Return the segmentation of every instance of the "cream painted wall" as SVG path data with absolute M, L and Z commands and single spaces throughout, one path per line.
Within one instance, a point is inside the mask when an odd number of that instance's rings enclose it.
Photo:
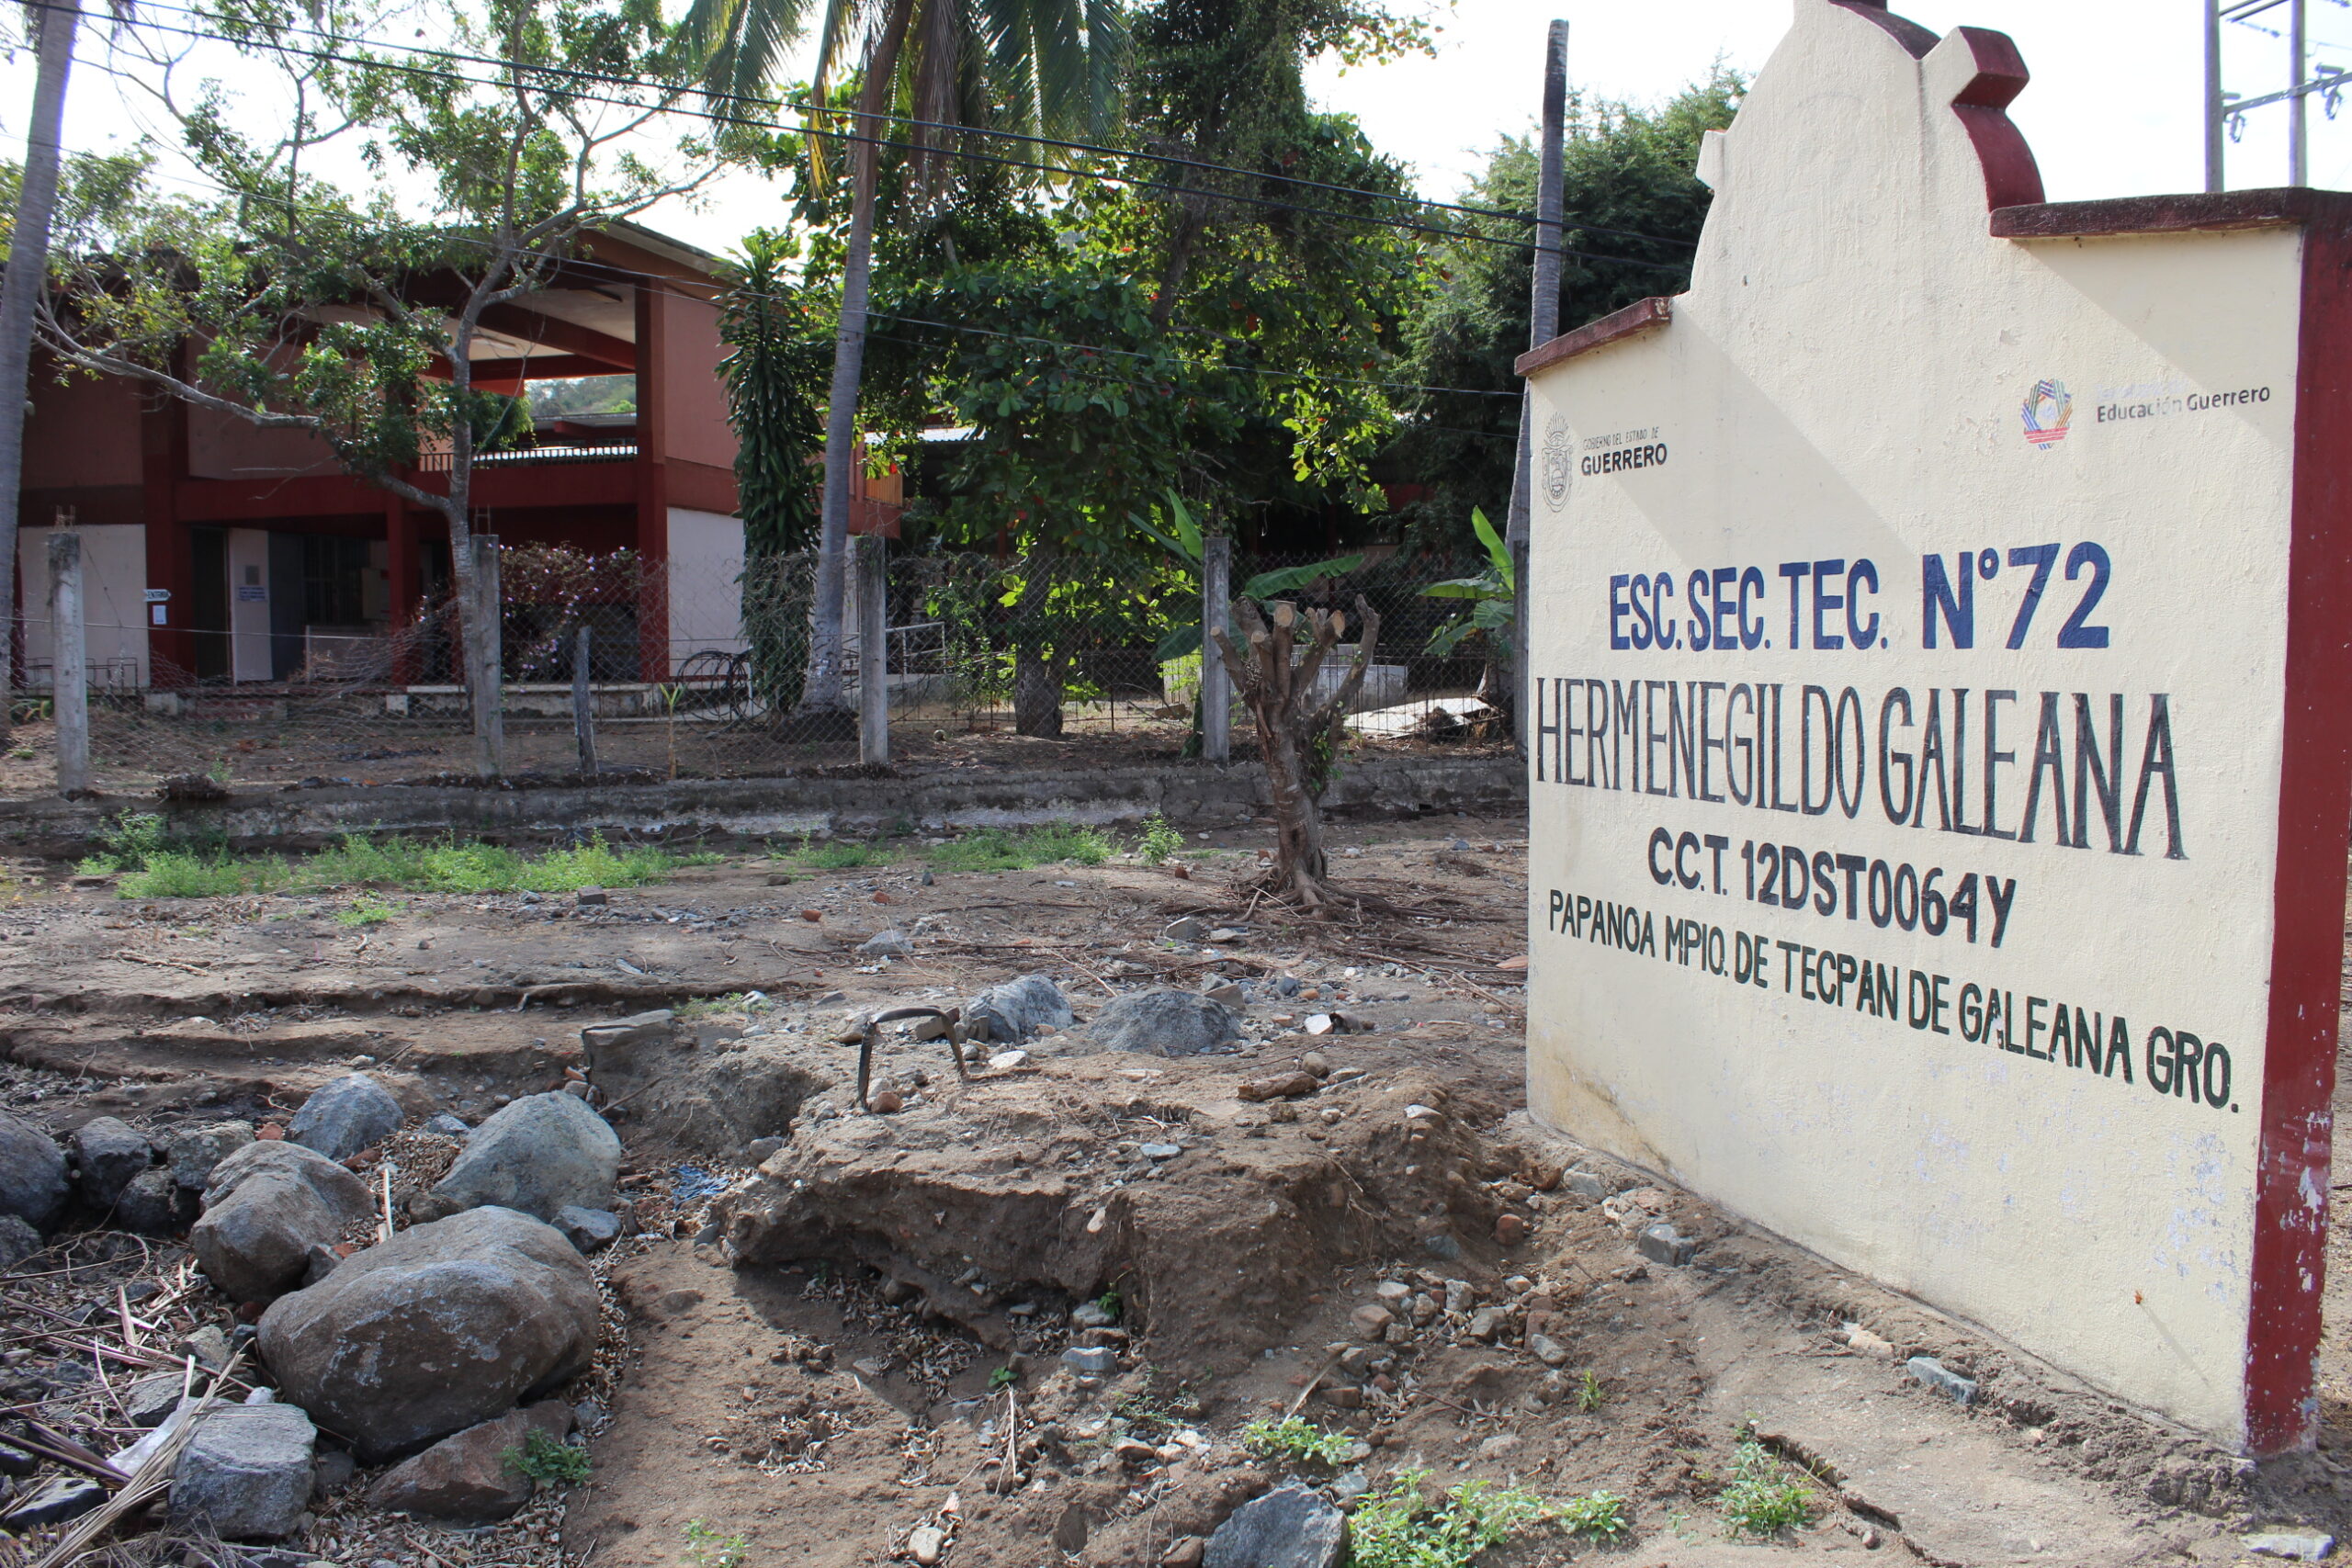
M 144 687 L 149 678 L 145 603 L 145 529 L 143 524 L 83 526 L 85 660 L 94 670 L 94 681 Z M 54 646 L 49 615 L 48 526 L 22 528 L 18 537 L 18 571 L 25 622 L 25 655 L 28 665 L 46 666 L 53 660 Z M 44 670 L 37 682 L 45 686 L 50 679 Z
M 741 578 L 744 560 L 743 529 L 740 518 L 684 508 L 671 508 L 669 513 L 668 593 L 673 668 L 695 652 L 710 649 L 739 653 L 749 647 L 742 635 Z
M 1539 1118 L 1689 1186 L 1836 1260 L 1980 1322 L 2077 1374 L 2226 1441 L 2240 1439 L 2281 729 L 2285 574 L 2301 243 L 2290 230 L 2024 244 L 1988 237 L 1984 177 L 1951 99 L 1972 72 L 1956 39 L 1917 62 L 1870 22 L 1825 0 L 1798 0 L 1794 26 L 1702 166 L 1718 189 L 1690 290 L 1667 326 L 1538 372 L 1535 423 L 1556 493 L 1539 488 L 1532 550 L 1531 668 L 1555 723 L 1564 680 L 1703 683 L 1717 741 L 1739 683 L 1780 686 L 1784 799 L 1804 791 L 1805 686 L 1856 694 L 1866 768 L 1855 808 L 1764 810 L 1729 799 L 1738 749 L 1703 750 L 1720 801 L 1690 799 L 1667 740 L 1656 793 L 1559 782 L 1600 763 L 1585 736 L 1538 736 L 1532 800 L 1530 1100 Z M 1940 830 L 1932 791 L 1921 829 L 1891 825 L 1879 788 L 1883 703 L 1899 686 L 1915 705 L 1894 749 L 1920 757 L 1930 687 L 1950 743 L 1956 691 L 1968 691 L 1964 820 L 1983 822 L 1984 693 L 2002 691 L 1994 826 L 2018 831 L 2042 692 L 2059 693 L 2067 811 L 2076 775 L 2073 693 L 2088 694 L 2105 750 L 2109 694 L 2123 694 L 2126 818 L 2139 784 L 2154 693 L 2167 698 L 2185 859 L 2167 859 L 2162 774 L 2154 775 L 2139 855 L 2112 854 L 2095 795 L 2087 849 L 2055 844 L 2046 796 L 2033 843 Z M 1958 1005 L 1965 984 L 2014 997 L 2018 1043 L 2061 1002 L 2129 1025 L 2132 1079 L 1962 1038 Z M 1874 923 L 1869 888 L 1878 863 L 1980 879 L 1979 939 Z M 1754 902 L 1741 847 L 1767 845 L 1857 857 L 1858 911 L 1833 858 L 1829 915 Z M 1974 648 L 1923 647 L 1923 559 L 1991 549 L 1996 575 L 1974 584 Z M 1747 604 L 1755 648 L 1691 649 L 1690 574 L 1757 568 L 1766 591 Z M 2226 1043 L 2232 1077 L 2221 1105 L 2153 1090 L 2147 1054 L 2158 1026 Z M 1905 1017 L 1808 998 L 1796 963 L 1819 949 L 1891 967 Z M 1611 648 L 1611 578 L 1671 573 L 1675 647 Z M 2066 559 L 2083 540 L 2105 548 L 2113 575 L 2087 624 L 2111 629 L 2107 648 L 2056 647 L 2093 573 L 2066 580 Z M 1844 610 L 1814 611 L 1812 562 L 1842 561 L 1828 592 L 1860 591 L 1886 646 L 1856 649 Z M 1635 909 L 1655 947 L 1634 953 L 1595 940 L 1582 900 Z M 2073 397 L 2064 437 L 2030 442 L 2020 408 L 2045 379 Z M 2005 647 L 2032 571 L 2010 549 L 2061 547 L 2021 649 Z M 1945 977 L 1944 1032 L 1910 1025 L 1913 974 Z M 1726 974 L 1673 942 L 1684 919 L 1721 935 Z M 1999 947 L 1984 878 L 2015 883 Z M 1763 983 L 1737 976 L 1747 939 L 1764 942 Z M 1650 856 L 1657 829 L 1671 835 L 1662 886 Z M 1662 447 L 1642 467 L 1607 453 Z M 1791 588 L 1804 590 L 1792 648 Z M 1848 573 L 1869 559 L 1879 592 Z

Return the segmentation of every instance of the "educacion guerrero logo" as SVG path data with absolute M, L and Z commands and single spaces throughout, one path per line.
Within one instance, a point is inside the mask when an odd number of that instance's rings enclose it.
M 2041 450 L 2065 438 L 2069 432 L 2073 405 L 2073 398 L 2063 382 L 2046 378 L 2035 382 L 2019 409 L 2026 440 Z

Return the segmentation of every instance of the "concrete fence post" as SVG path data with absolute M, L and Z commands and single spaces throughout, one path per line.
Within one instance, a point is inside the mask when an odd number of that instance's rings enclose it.
M 56 750 L 57 785 L 60 795 L 72 798 L 89 788 L 89 735 L 82 541 L 77 531 L 61 528 L 51 533 L 47 546 L 50 574 L 49 609 L 53 653 L 52 706 Z
M 1230 678 L 1211 634 L 1214 630 L 1229 628 L 1231 541 L 1226 535 L 1210 535 L 1203 538 L 1202 668 L 1199 694 L 1202 759 L 1220 765 L 1230 761 L 1232 694 Z
M 571 679 L 571 694 L 580 773 L 584 780 L 594 781 L 598 773 L 591 680 L 591 629 L 584 625 L 578 629 L 574 642 Z
M 887 541 L 879 536 L 862 536 L 857 540 L 855 602 L 859 646 L 859 733 L 861 762 L 874 765 L 886 764 L 890 761 L 888 682 Z
M 496 535 L 476 534 L 471 540 L 475 601 L 469 608 L 480 628 L 480 637 L 472 639 L 478 650 L 480 662 L 473 671 L 472 696 L 479 775 L 489 779 L 503 774 L 503 594 L 501 582 L 499 538 Z

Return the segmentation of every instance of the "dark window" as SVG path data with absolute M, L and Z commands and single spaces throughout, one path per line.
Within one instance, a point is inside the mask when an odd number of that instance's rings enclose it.
M 308 625 L 353 626 L 365 622 L 365 574 L 369 568 L 369 547 L 367 540 L 324 536 L 303 536 L 303 567 L 304 620 Z

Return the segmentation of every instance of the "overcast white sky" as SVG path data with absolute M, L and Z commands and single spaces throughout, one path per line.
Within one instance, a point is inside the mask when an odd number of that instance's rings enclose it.
M 1358 114 L 1374 144 L 1411 164 L 1426 197 L 1455 196 L 1499 137 L 1529 130 L 1540 97 L 1541 48 L 1549 17 L 1569 19 L 1571 81 L 1597 96 L 1652 103 L 1705 74 L 1717 59 L 1751 74 L 1767 59 L 1790 17 L 1790 0 L 1460 0 L 1441 17 L 1445 28 L 1437 56 L 1343 73 L 1328 61 L 1311 70 L 1310 88 L 1324 106 Z M 2006 30 L 2017 39 L 2034 80 L 2011 111 L 2034 148 L 2053 199 L 2200 189 L 2201 0 L 1898 0 L 1895 9 L 1940 32 L 1964 23 Z M 729 251 L 748 229 L 779 221 L 784 203 L 776 188 L 747 175 L 729 181 L 700 211 L 664 210 L 649 221 L 706 249 Z M 86 150 L 121 143 L 136 132 L 115 84 L 95 71 L 77 76 L 68 125 L 68 144 Z M 2233 187 L 2285 183 L 2284 109 L 2258 110 L 2230 153 Z M 2228 85 L 2250 96 L 2285 85 L 2284 43 L 2241 26 L 2229 30 Z M 2333 122 L 2312 105 L 2312 184 L 2352 186 L 2352 104 Z M 2352 65 L 2352 0 L 2310 0 L 2314 63 Z M 0 68 L 0 133 L 20 157 L 23 107 L 30 101 L 29 58 Z M 104 46 L 93 38 L 84 52 L 95 59 Z

